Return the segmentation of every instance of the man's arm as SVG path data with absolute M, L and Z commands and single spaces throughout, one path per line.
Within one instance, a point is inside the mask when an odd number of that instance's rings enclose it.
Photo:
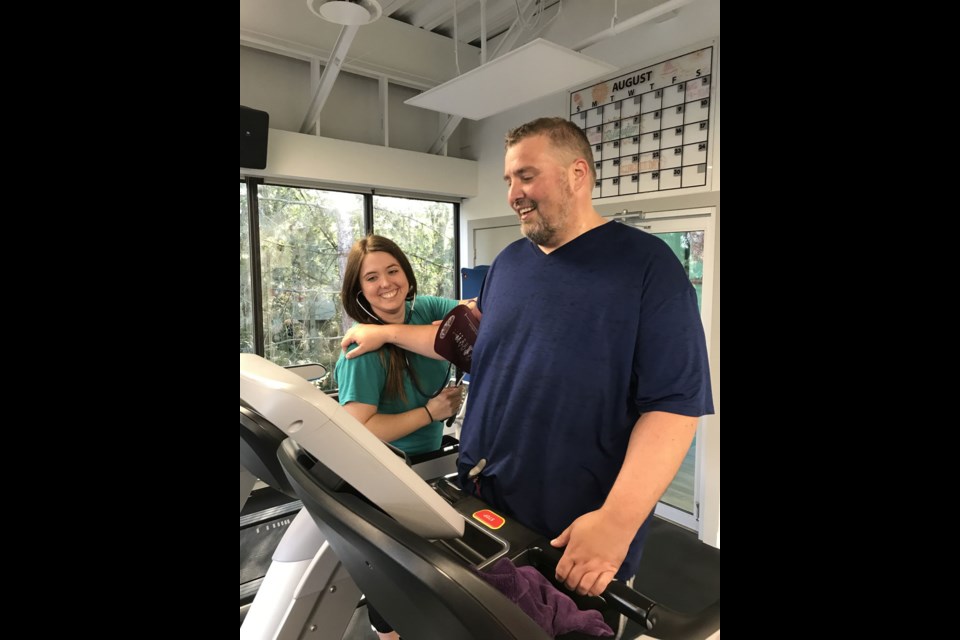
M 444 359 L 434 351 L 434 343 L 438 327 L 433 325 L 416 325 L 394 324 L 379 325 L 369 324 L 359 324 L 351 328 L 341 340 L 341 349 L 346 352 L 350 344 L 357 344 L 356 348 L 346 353 L 346 358 L 351 359 L 355 357 L 381 348 L 384 344 L 391 343 L 409 351 L 437 360 Z
M 433 325 L 416 325 L 394 324 L 379 325 L 371 324 L 358 324 L 348 330 L 341 342 L 341 348 L 345 353 L 350 344 L 357 344 L 356 348 L 345 354 L 348 359 L 379 349 L 386 343 L 394 344 L 406 350 L 437 360 L 444 359 L 434 351 L 434 344 L 439 323 L 437 320 Z M 469 307 L 479 322 L 481 314 L 475 303 L 475 299 L 460 301 Z
M 598 595 L 604 591 L 619 569 L 636 534 L 676 474 L 690 446 L 696 431 L 697 418 L 670 413 L 653 411 L 643 414 L 637 422 L 631 434 L 625 459 L 615 482 L 602 507 L 578 518 L 552 542 L 553 546 L 566 548 L 556 570 L 556 577 L 569 588 L 583 594 Z

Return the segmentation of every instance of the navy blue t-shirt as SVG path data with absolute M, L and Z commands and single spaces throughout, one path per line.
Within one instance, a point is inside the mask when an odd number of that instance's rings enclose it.
M 621 467 L 633 427 L 643 411 L 661 411 L 696 417 L 713 412 L 706 345 L 694 290 L 679 260 L 662 240 L 637 229 L 612 222 L 593 229 L 546 255 L 527 238 L 511 243 L 493 260 L 477 304 L 483 313 L 473 355 L 470 397 L 461 434 L 460 465 L 462 482 L 467 471 L 482 458 L 488 460 L 480 482 L 494 487 L 494 506 L 544 535 L 555 537 L 578 516 L 601 507 Z M 636 572 L 646 526 L 632 544 L 618 577 L 625 580 Z

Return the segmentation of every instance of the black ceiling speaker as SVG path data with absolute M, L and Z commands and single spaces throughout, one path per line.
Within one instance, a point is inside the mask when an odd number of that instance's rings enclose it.
M 240 168 L 265 169 L 267 161 L 267 138 L 269 122 L 269 114 L 264 111 L 256 110 L 240 105 Z

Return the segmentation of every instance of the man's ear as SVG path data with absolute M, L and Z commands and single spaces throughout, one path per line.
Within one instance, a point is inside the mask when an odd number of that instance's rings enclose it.
M 571 167 L 571 177 L 572 175 L 574 189 L 579 189 L 585 185 L 589 186 L 591 193 L 593 187 L 590 173 L 589 166 L 585 160 L 581 158 L 577 158 Z

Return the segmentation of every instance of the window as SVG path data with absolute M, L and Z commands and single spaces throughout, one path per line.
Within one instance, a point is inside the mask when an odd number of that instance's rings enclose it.
M 241 352 L 257 352 L 254 328 L 261 317 L 264 357 L 280 365 L 320 362 L 331 372 L 341 352 L 339 341 L 354 321 L 343 313 L 339 295 L 347 256 L 354 242 L 371 231 L 390 238 L 400 246 L 411 260 L 421 293 L 456 298 L 458 289 L 456 232 L 458 207 L 451 203 L 369 195 L 291 186 L 267 185 L 241 182 L 240 201 L 241 207 L 241 303 L 240 318 Z M 257 228 L 259 237 L 259 280 L 252 265 L 249 226 L 250 209 L 258 210 Z M 263 308 L 255 309 L 254 285 L 258 286 Z M 327 391 L 335 388 L 332 374 L 320 384 Z M 372 225 L 365 222 L 368 206 L 373 212 Z
M 374 215 L 373 226 L 375 233 L 390 238 L 403 249 L 410 261 L 418 282 L 419 293 L 451 298 L 458 298 L 456 260 L 454 204 L 394 197 L 373 196 L 373 207 Z
M 254 322 L 251 280 L 249 229 L 249 222 L 247 192 L 247 187 L 246 183 L 240 183 L 240 353 L 251 353 L 255 351 L 254 344 Z

